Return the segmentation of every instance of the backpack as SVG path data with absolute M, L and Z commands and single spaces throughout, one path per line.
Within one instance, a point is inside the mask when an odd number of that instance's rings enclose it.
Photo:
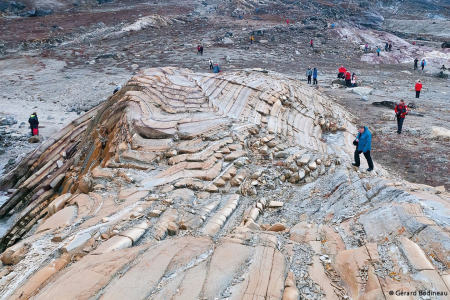
M 406 105 L 402 105 L 402 107 L 399 103 L 396 107 L 397 113 L 397 115 L 406 114 L 407 114 Z

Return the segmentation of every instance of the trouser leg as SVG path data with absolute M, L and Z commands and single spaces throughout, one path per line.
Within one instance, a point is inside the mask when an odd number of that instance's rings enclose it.
M 354 155 L 355 165 L 359 167 L 360 165 L 360 159 L 359 154 L 363 152 L 362 151 L 358 151 L 357 148 L 354 153 Z
M 416 98 L 419 98 L 420 94 L 420 91 L 416 91 Z
M 370 153 L 370 151 L 366 151 L 368 152 L 363 153 L 368 163 L 369 169 L 373 169 L 374 167 L 372 159 Z
M 308 83 L 311 83 L 311 75 L 308 75 Z
M 398 118 L 398 133 L 401 133 L 404 120 L 404 118 Z

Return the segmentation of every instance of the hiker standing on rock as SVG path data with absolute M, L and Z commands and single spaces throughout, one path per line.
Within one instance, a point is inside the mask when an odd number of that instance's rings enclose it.
M 197 55 L 199 55 L 200 51 L 200 45 L 198 45 L 197 48 Z
M 377 55 L 380 56 L 381 49 L 378 45 L 377 50 Z
M 214 67 L 213 68 L 213 73 L 217 73 L 221 72 L 221 70 L 220 66 L 216 63 Z
M 417 70 L 418 68 L 418 61 L 417 57 L 414 61 L 414 70 Z
M 214 64 L 213 60 L 211 59 L 209 59 L 209 64 L 210 70 L 213 70 Z
M 312 40 L 311 38 L 310 43 L 310 47 L 314 48 L 313 38 Z
M 121 85 L 117 85 L 113 92 L 113 94 L 117 93 L 121 88 L 122 86 Z
M 286 19 L 286 22 L 288 26 L 289 24 L 289 19 Z
M 250 36 L 250 41 L 252 45 L 254 41 L 255 40 L 253 36 Z
M 318 79 L 317 81 L 318 73 L 317 68 L 314 68 L 313 73 L 313 84 L 318 84 Z
M 419 79 L 416 83 L 415 88 L 416 94 L 416 98 L 419 98 L 420 97 L 420 93 L 422 88 L 422 83 Z
M 366 42 L 365 46 L 364 51 L 367 52 L 369 48 L 369 46 Z
M 400 134 L 401 134 L 403 123 L 405 118 L 409 111 L 403 99 L 401 99 L 399 104 L 395 106 L 395 111 L 397 120 L 398 128 L 397 133 Z
M 353 73 L 351 79 L 351 86 L 354 87 L 356 86 L 356 75 L 357 74 Z
M 28 121 L 30 125 L 31 133 L 32 136 L 39 135 L 38 129 L 39 123 L 38 119 L 37 114 L 36 112 L 33 112 L 30 117 Z
M 425 65 L 426 67 L 426 62 L 424 58 L 421 63 L 422 70 L 424 70 Z
M 307 80 L 309 81 L 306 83 L 311 84 L 311 79 L 313 72 L 310 66 L 309 66 L 306 72 Z
M 203 46 L 200 46 L 200 55 L 203 55 Z
M 389 43 L 389 47 L 388 45 L 389 53 L 392 49 L 392 43 Z
M 387 43 L 386 41 L 385 48 L 386 53 L 387 52 L 389 47 L 388 41 Z
M 346 86 L 349 87 L 351 86 L 351 74 L 348 70 L 345 74 L 345 76 Z
M 341 66 L 338 70 L 339 74 L 338 72 L 338 78 L 345 78 L 344 75 L 346 72 L 346 68 L 343 66 Z
M 370 154 L 371 146 L 371 142 L 372 136 L 369 130 L 366 126 L 359 126 L 358 129 L 359 132 L 356 139 L 355 139 L 353 143 L 356 147 L 356 149 L 354 153 L 354 157 L 355 163 L 352 163 L 353 166 L 359 167 L 360 165 L 360 158 L 359 156 L 362 152 L 368 163 L 369 167 L 366 171 L 372 171 L 374 168 L 373 162 Z

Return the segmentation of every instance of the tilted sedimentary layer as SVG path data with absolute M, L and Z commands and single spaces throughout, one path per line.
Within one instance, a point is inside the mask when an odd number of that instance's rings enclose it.
M 13 192 L 0 209 L 1 216 L 13 215 L 14 221 L 1 241 L 0 299 L 301 299 L 399 299 L 392 291 L 414 291 L 423 290 L 447 293 L 450 285 L 449 195 L 440 189 L 408 183 L 394 178 L 379 166 L 370 174 L 351 168 L 353 141 L 356 131 L 347 112 L 318 92 L 295 80 L 255 71 L 245 71 L 223 74 L 199 74 L 176 68 L 145 69 L 133 77 L 122 90 L 41 145 L 16 168 L 2 178 L 0 186 Z M 403 295 L 401 299 L 419 299 Z

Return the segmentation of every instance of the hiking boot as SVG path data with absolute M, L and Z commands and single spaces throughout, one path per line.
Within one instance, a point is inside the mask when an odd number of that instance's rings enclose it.
M 359 165 L 357 165 L 354 163 L 352 163 L 352 166 L 359 167 Z
M 372 168 L 368 168 L 367 171 L 369 172 L 374 170 Z

